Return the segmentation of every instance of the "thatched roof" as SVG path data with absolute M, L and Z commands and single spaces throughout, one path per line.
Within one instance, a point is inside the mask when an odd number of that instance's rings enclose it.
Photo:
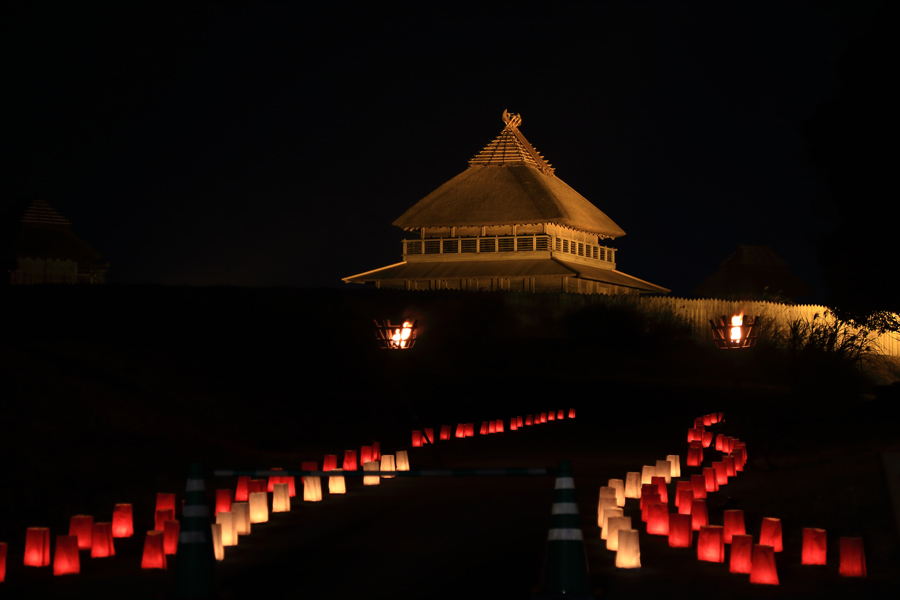
M 100 254 L 71 230 L 72 223 L 40 198 L 30 198 L 17 203 L 7 212 L 0 228 L 0 256 L 11 256 L 35 258 L 64 259 L 79 261 L 94 261 L 101 258 Z
M 470 161 L 468 169 L 442 185 L 406 211 L 393 224 L 406 230 L 427 227 L 477 226 L 553 223 L 574 229 L 596 234 L 603 238 L 622 237 L 626 233 L 600 210 L 555 175 L 554 170 L 528 142 L 518 129 L 519 118 L 514 115 L 499 136 Z
M 694 295 L 706 298 L 720 298 L 757 297 L 765 295 L 780 296 L 790 299 L 812 295 L 814 291 L 808 284 L 789 270 L 787 263 L 774 252 L 771 247 L 741 244 L 736 251 L 722 262 L 719 270 L 708 277 L 692 291 Z

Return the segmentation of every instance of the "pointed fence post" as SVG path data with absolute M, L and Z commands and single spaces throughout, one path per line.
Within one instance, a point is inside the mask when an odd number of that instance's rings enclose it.
M 215 555 L 210 524 L 210 516 L 202 467 L 199 463 L 191 463 L 186 484 L 180 532 L 174 576 L 174 598 L 216 598 L 215 583 Z

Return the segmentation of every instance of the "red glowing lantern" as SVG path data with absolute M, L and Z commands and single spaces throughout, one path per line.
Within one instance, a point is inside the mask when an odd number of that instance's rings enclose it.
M 702 417 L 703 421 L 703 425 L 706 426 L 711 426 L 712 424 L 712 415 L 705 415 Z
M 50 565 L 50 547 L 49 528 L 36 527 L 26 529 L 26 539 L 24 561 L 24 566 L 30 566 L 41 567 Z
M 712 464 L 712 468 L 714 469 L 716 478 L 716 482 L 718 486 L 726 485 L 728 483 L 728 479 L 727 470 L 724 462 L 720 461 L 713 461 Z
M 724 439 L 724 434 L 720 434 L 716 436 L 715 441 L 715 450 L 718 451 L 724 451 L 723 441 Z
M 491 434 L 496 433 L 496 421 L 492 420 L 486 423 L 488 423 L 488 433 Z
M 481 426 L 479 434 L 483 435 L 487 435 L 489 430 L 488 422 L 484 421 Z
M 55 576 L 80 573 L 79 540 L 77 536 L 73 535 L 66 535 L 62 536 L 57 536 L 56 550 L 53 563 L 53 571 Z
M 255 493 L 266 492 L 267 488 L 267 484 L 265 480 L 257 479 L 250 479 L 248 483 L 248 493 Z
M 547 414 L 547 421 L 554 421 L 556 416 L 556 415 L 554 411 L 549 411 Z
M 733 452 L 734 446 L 737 440 L 734 438 L 726 435 L 723 445 L 727 454 L 731 454 Z
M 751 573 L 753 546 L 753 539 L 751 535 L 741 534 L 733 535 L 731 542 L 731 547 L 729 565 L 729 572 L 739 574 L 747 574 Z
M 725 468 L 727 477 L 732 477 L 736 476 L 735 459 L 731 455 L 723 457 L 723 461 Z
M 510 430 L 512 431 L 516 431 L 517 429 L 517 419 L 514 417 L 510 419 Z
M 560 420 L 564 419 L 565 415 L 565 411 L 561 409 L 562 410 L 558 410 L 557 417 L 558 420 Z
M 380 449 L 380 442 L 375 441 L 372 445 L 372 461 L 380 461 L 382 456 Z M 431 437 L 433 442 L 433 434 Z
M 692 531 L 700 531 L 701 527 L 708 525 L 708 512 L 705 499 L 694 499 L 691 504 Z
M 524 425 L 523 417 L 521 416 L 517 416 L 517 426 L 518 428 L 522 428 Z
M 466 426 L 466 437 L 474 437 L 474 423 L 467 423 Z
M 702 439 L 702 433 L 695 428 L 688 428 L 687 440 L 688 442 L 701 441 Z
M 525 425 L 528 426 L 532 426 L 533 422 L 533 415 L 526 415 L 525 420 Z
M 704 561 L 721 563 L 724 562 L 724 538 L 722 526 L 714 525 L 705 525 L 700 528 L 698 538 L 698 560 Z
M 568 418 L 575 418 L 575 410 L 574 408 L 570 408 L 568 414 Z
M 282 476 L 282 482 L 288 484 L 288 497 L 295 497 L 296 493 L 295 480 L 294 476 Z
M 671 514 L 667 516 L 669 520 L 668 527 L 668 536 L 669 546 L 675 548 L 688 548 L 692 546 L 693 536 L 691 518 L 690 514 Z
M 329 471 L 337 469 L 337 455 L 325 455 L 323 461 L 323 471 Z
M 678 502 L 678 514 L 685 515 L 690 515 L 694 497 L 692 489 L 691 488 L 678 490 L 676 498 Z M 684 482 L 689 484 L 689 482 Z
M 158 493 L 156 503 L 156 510 L 163 510 L 170 509 L 175 511 L 176 507 L 176 499 L 174 493 Z
M 433 428 L 424 428 L 423 444 L 428 443 L 433 444 L 434 440 L 434 432 Z
M 711 445 L 714 433 L 709 431 L 704 431 L 701 435 L 701 441 L 704 448 L 708 448 Z
M 346 450 L 344 457 L 343 465 L 342 469 L 345 471 L 357 471 L 357 459 L 355 450 Z
M 268 478 L 266 492 L 273 492 L 275 484 L 283 482 L 283 476 L 271 476 Z M 282 468 L 271 468 L 270 470 L 282 471 Z
M 642 511 L 645 506 L 647 500 L 650 494 L 658 494 L 657 490 L 650 482 L 645 484 L 641 484 L 640 493 L 638 497 L 640 500 L 640 507 Z
M 177 552 L 180 530 L 180 522 L 176 520 L 167 520 L 164 524 L 163 537 L 164 553 L 167 555 L 175 555 Z
M 457 426 L 455 437 L 458 438 L 464 438 L 466 435 L 466 428 L 465 424 L 461 423 L 460 422 Z
M 115 556 L 115 551 L 112 534 L 111 522 L 105 522 L 101 523 L 94 523 L 92 527 L 92 533 L 91 556 L 93 558 Z M 174 512 L 171 508 L 168 512 Z
M 422 432 L 419 430 L 412 430 L 412 447 L 422 447 Z M 361 460 L 363 465 L 369 461 Z M 360 457 L 363 459 L 366 457 Z
M 725 510 L 723 515 L 724 537 L 724 543 L 731 544 L 734 535 L 746 535 L 744 518 L 742 510 Z
M 772 518 L 764 518 L 761 526 L 760 541 L 760 545 L 771 546 L 775 552 L 783 552 L 782 537 L 782 529 L 780 519 Z
M 666 482 L 666 478 L 663 476 L 653 476 L 651 479 L 651 484 L 655 486 L 661 498 L 661 502 L 668 502 L 668 498 Z
M 694 498 L 706 498 L 707 496 L 706 483 L 704 475 L 700 474 L 693 474 L 691 477 L 691 487 Z
M 826 548 L 827 544 L 826 533 L 825 529 L 803 528 L 803 538 L 801 564 L 806 565 L 826 565 Z
M 539 421 L 541 424 L 546 423 L 548 419 L 547 414 L 548 413 L 540 413 L 540 421 Z
M 866 563 L 862 538 L 840 537 L 840 566 L 839 571 L 841 576 L 850 577 L 867 577 Z
M 712 467 L 703 468 L 703 475 L 705 479 L 705 486 L 707 492 L 712 492 L 719 491 L 719 486 L 718 486 L 716 470 Z
M 164 535 L 163 531 L 154 530 L 147 532 L 143 551 L 141 569 L 166 569 L 166 561 L 164 549 Z
M 87 550 L 91 548 L 91 534 L 93 522 L 93 517 L 85 515 L 77 515 L 70 518 L 69 536 L 75 536 L 77 540 L 78 550 Z M 59 537 L 58 535 L 57 547 L 59 547 Z
M 360 455 L 360 463 L 364 465 L 369 462 L 373 462 L 372 450 L 372 446 L 361 446 Z M 413 431 L 413 447 L 421 447 L 423 443 L 423 439 L 420 432 Z M 419 442 L 417 446 L 415 442 L 417 433 L 419 434 L 418 438 Z M 304 468 L 303 470 L 307 470 L 309 469 Z M 314 468 L 309 470 L 316 470 Z
M 237 486 L 235 494 L 235 502 L 247 502 L 249 495 L 249 476 L 239 476 L 238 479 Z
M 675 500 L 675 506 L 679 508 L 681 507 L 680 493 L 685 490 L 691 491 L 693 496 L 692 485 L 690 481 L 676 481 Z M 690 504 L 688 502 L 688 507 Z
M 703 417 L 699 417 L 694 419 L 694 427 L 699 430 L 703 431 L 705 426 L 703 422 Z
M 776 568 L 774 551 L 772 547 L 768 545 L 756 544 L 753 548 L 752 562 L 750 573 L 750 583 L 759 584 L 779 585 L 779 582 Z
M 163 510 L 155 510 L 155 519 L 154 530 L 160 531 L 164 531 L 164 524 L 166 520 L 174 520 L 174 509 L 167 509 Z
M 690 446 L 687 453 L 686 463 L 688 467 L 700 467 L 702 463 L 703 459 L 703 452 L 702 447 L 694 447 L 692 442 L 691 448 Z
M 496 433 L 500 433 L 504 432 L 504 428 L 503 421 L 502 419 L 497 419 L 495 427 L 495 431 Z
M 7 543 L 3 542 L 0 542 L 0 582 L 5 582 L 7 550 L 8 551 Z
M 112 529 L 113 537 L 118 538 L 124 538 L 131 537 L 134 531 L 133 526 L 133 508 L 131 504 L 116 504 L 113 509 L 112 522 Z
M 214 517 L 221 512 L 231 512 L 232 502 L 232 495 L 230 489 L 216 489 L 216 500 Z
M 450 440 L 450 425 L 442 425 L 440 432 L 440 441 Z M 457 435 L 458 438 L 462 436 Z M 464 435 L 464 429 L 463 432 Z
M 655 535 L 663 535 L 668 536 L 669 532 L 669 520 L 668 503 L 664 502 L 650 502 L 648 506 L 647 533 Z
M 650 505 L 653 503 L 658 503 L 662 502 L 661 498 L 657 492 L 649 492 L 645 493 L 642 493 L 641 502 L 642 522 L 649 522 L 650 510 Z

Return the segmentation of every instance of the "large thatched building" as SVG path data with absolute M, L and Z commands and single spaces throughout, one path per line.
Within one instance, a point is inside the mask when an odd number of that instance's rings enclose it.
M 40 198 L 29 198 L 12 206 L 0 224 L 0 263 L 8 275 L 0 278 L 0 285 L 21 285 L 45 283 L 104 283 L 109 264 L 100 261 L 101 255 L 72 231 L 72 223 Z
M 380 288 L 421 289 L 506 290 L 537 292 L 616 293 L 667 294 L 669 290 L 616 270 L 616 250 L 601 243 L 625 235 L 624 231 L 605 214 L 555 175 L 554 170 L 523 136 L 519 129 L 521 117 L 504 112 L 505 129 L 469 162 L 469 168 L 430 193 L 399 217 L 393 224 L 415 234 L 413 238 L 403 240 L 402 262 L 344 278 L 344 282 L 370 284 Z

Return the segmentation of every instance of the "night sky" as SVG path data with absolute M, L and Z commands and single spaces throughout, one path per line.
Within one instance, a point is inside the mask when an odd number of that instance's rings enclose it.
M 800 125 L 839 88 L 835 65 L 847 44 L 871 27 L 870 3 L 782 2 L 621 2 L 524 5 L 430 4 L 424 7 L 346 5 L 331 12 L 298 3 L 189 3 L 185 6 L 123 3 L 4 3 L 2 23 L 2 209 L 22 196 L 38 194 L 74 223 L 74 229 L 110 261 L 109 282 L 209 285 L 340 287 L 341 278 L 400 261 L 402 232 L 390 223 L 422 197 L 467 167 L 467 161 L 502 131 L 502 110 L 522 114 L 521 132 L 556 169 L 556 174 L 619 224 L 628 235 L 617 240 L 619 270 L 687 295 L 741 243 L 769 245 L 821 294 L 823 277 L 816 261 L 816 243 L 836 225 L 826 180 L 809 158 Z

